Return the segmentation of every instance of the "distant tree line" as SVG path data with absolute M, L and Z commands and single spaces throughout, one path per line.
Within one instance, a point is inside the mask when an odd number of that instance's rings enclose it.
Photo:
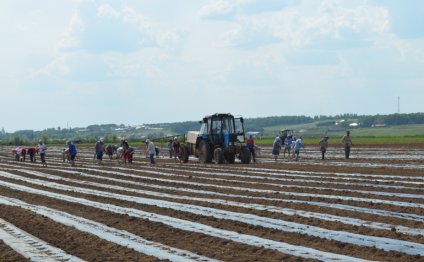
M 201 123 L 200 125 L 199 121 L 188 121 L 184 122 L 170 123 L 170 129 L 172 133 L 177 134 L 183 134 L 187 132 L 187 131 L 200 130 Z
M 352 121 L 358 122 L 362 127 L 370 127 L 376 125 L 395 125 L 418 124 L 424 124 L 424 113 L 412 113 L 408 114 L 370 115 L 364 115 L 360 116 L 356 114 L 343 114 L 332 116 L 321 115 L 312 117 L 306 116 L 275 116 L 259 118 L 249 118 L 245 119 L 245 129 L 248 131 L 254 131 L 263 132 L 264 127 L 303 124 L 317 122 L 317 126 L 331 126 L 340 120 L 351 120 L 340 124 L 343 125 L 347 125 Z M 200 126 L 200 123 L 196 121 L 188 121 L 186 122 L 173 123 L 169 124 L 170 128 L 173 133 L 181 134 L 191 130 L 199 130 Z
M 108 143 L 118 143 L 120 138 L 123 137 L 134 140 L 141 140 L 147 138 L 155 138 L 173 135 L 183 134 L 191 130 L 199 130 L 201 124 L 197 121 L 187 121 L 185 122 L 154 124 L 149 125 L 149 127 L 161 128 L 157 130 L 144 130 L 123 125 L 110 124 L 100 125 L 91 125 L 84 128 L 49 128 L 41 131 L 25 130 L 20 130 L 13 133 L 6 133 L 2 127 L 0 134 L 0 143 L 8 145 L 28 145 L 36 143 L 38 139 L 42 139 L 47 142 L 64 143 L 68 140 L 93 143 L 101 137 Z M 264 127 L 304 124 L 308 123 L 317 122 L 317 126 L 329 126 L 334 125 L 336 121 L 345 120 L 342 124 L 348 125 L 351 122 L 356 122 L 362 127 L 370 127 L 376 125 L 396 125 L 419 124 L 424 124 L 424 113 L 412 113 L 408 114 L 368 115 L 345 114 L 330 116 L 321 115 L 312 117 L 304 116 L 275 116 L 259 118 L 246 118 L 244 123 L 246 131 L 254 131 L 263 132 Z
M 313 118 L 305 116 L 271 116 L 273 117 L 255 118 L 248 118 L 244 120 L 245 129 L 251 131 L 255 131 L 262 132 L 264 127 L 270 126 L 281 125 L 287 125 L 309 123 L 314 121 Z M 186 133 L 187 131 L 194 130 L 199 130 L 201 125 L 198 121 L 189 121 L 185 122 L 171 123 L 170 128 L 173 133 L 180 134 Z
M 246 131 L 254 131 L 263 132 L 264 128 L 265 127 L 283 125 L 292 125 L 309 123 L 314 122 L 314 119 L 310 117 L 306 116 L 270 116 L 272 117 L 254 118 L 250 118 L 245 120 L 245 127 Z
M 364 126 L 383 125 L 381 124 L 388 125 L 397 125 L 420 124 L 424 124 L 424 113 L 412 113 L 410 114 L 397 114 L 383 115 L 367 116 L 363 116 L 359 118 L 361 125 Z
M 89 143 L 97 141 L 100 137 L 104 138 L 105 142 L 115 142 L 119 140 L 119 136 L 114 129 L 124 126 L 122 125 L 109 124 L 105 125 L 91 125 L 85 128 L 49 128 L 41 131 L 25 130 L 20 130 L 12 133 L 0 132 L 0 143 L 4 145 L 35 145 L 40 139 L 48 143 L 61 143 L 65 144 L 67 140 L 77 141 L 83 143 Z
M 344 119 L 346 120 L 349 119 L 353 119 L 359 123 L 363 127 L 369 127 L 377 125 L 401 125 L 420 124 L 424 124 L 424 113 L 419 113 L 399 114 L 395 114 L 379 115 L 380 114 L 374 115 L 365 115 L 359 116 L 355 114 L 347 114 L 332 116 L 315 116 L 313 120 L 329 120 L 327 121 L 323 121 L 317 124 L 322 126 L 334 124 L 336 120 Z

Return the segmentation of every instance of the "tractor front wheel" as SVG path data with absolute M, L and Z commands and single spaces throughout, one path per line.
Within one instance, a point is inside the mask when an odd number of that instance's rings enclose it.
M 216 148 L 214 151 L 214 157 L 215 163 L 219 164 L 223 164 L 224 162 L 224 156 L 223 152 L 221 148 Z

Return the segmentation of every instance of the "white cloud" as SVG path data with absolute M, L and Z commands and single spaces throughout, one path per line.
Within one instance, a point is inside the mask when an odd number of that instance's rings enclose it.
M 199 10 L 199 14 L 200 18 L 222 18 L 230 16 L 234 14 L 236 6 L 237 1 L 233 2 L 228 1 L 224 0 L 215 0 L 217 1 L 212 1 L 208 4 L 204 6 Z
M 124 6 L 122 9 L 122 13 L 123 21 L 126 23 L 132 24 L 136 25 L 139 30 L 142 31 L 147 31 L 152 30 L 151 25 L 151 23 L 147 17 L 143 15 L 138 13 L 132 8 L 128 6 Z
M 76 11 L 73 16 L 71 18 L 69 23 L 68 28 L 66 28 L 59 43 L 59 48 L 62 49 L 66 49 L 78 47 L 80 43 L 80 38 L 79 40 L 78 34 L 79 34 L 84 31 L 84 24 L 79 15 Z
M 341 1 L 335 1 L 313 2 L 307 1 L 302 4 L 296 5 L 289 5 L 285 8 L 275 10 L 271 12 L 266 12 L 254 14 L 238 12 L 237 16 L 232 16 L 231 23 L 237 25 L 230 27 L 230 29 L 222 34 L 222 41 L 228 46 L 237 46 L 253 48 L 268 44 L 274 44 L 277 40 L 286 45 L 293 48 L 301 48 L 313 44 L 317 39 L 324 38 L 338 40 L 344 38 L 347 31 L 353 32 L 364 39 L 374 39 L 389 32 L 390 27 L 389 14 L 387 9 L 381 7 L 361 5 L 352 7 L 344 7 Z M 204 16 L 214 14 L 215 19 L 219 18 L 218 14 L 222 15 L 227 14 L 246 3 L 241 1 L 236 2 L 232 5 L 224 1 L 215 1 L 201 9 Z M 228 16 L 222 19 L 228 22 Z
M 162 1 L 141 1 L 133 0 L 117 1 L 81 0 L 60 2 L 48 0 L 23 6 L 12 0 L 0 1 L 0 33 L 6 37 L 1 49 L 0 74 L 4 83 L 0 88 L 8 103 L 0 107 L 11 106 L 16 99 L 27 102 L 44 99 L 43 95 L 50 94 L 50 106 L 59 108 L 64 101 L 73 101 L 77 105 L 72 116 L 64 111 L 49 115 L 48 122 L 34 121 L 27 128 L 41 129 L 51 125 L 58 126 L 66 113 L 73 126 L 93 124 L 97 121 L 127 123 L 194 120 L 215 111 L 227 111 L 248 116 L 260 116 L 290 114 L 339 114 L 347 111 L 360 113 L 373 112 L 385 113 L 391 110 L 371 99 L 384 93 L 389 100 L 407 90 L 411 97 L 422 97 L 424 62 L 424 38 L 419 38 L 423 31 L 421 27 L 409 28 L 406 35 L 416 38 L 399 38 L 403 30 L 399 23 L 415 13 L 402 13 L 382 0 L 340 1 L 281 0 L 187 1 L 183 3 L 169 1 L 165 10 Z M 99 116 L 98 111 L 104 112 L 104 101 L 126 101 L 128 108 L 113 104 L 115 110 Z M 359 110 L 353 101 L 342 99 L 347 96 L 364 98 L 364 105 Z M 419 103 L 407 102 L 407 96 L 402 95 L 412 111 L 422 110 Z M 251 108 L 245 104 L 253 99 L 261 101 L 261 108 Z M 304 95 L 301 108 L 294 99 L 284 99 L 297 94 Z M 179 103 L 179 110 L 172 110 L 176 101 L 190 101 Z M 411 0 L 410 10 L 419 7 Z M 38 110 L 51 110 L 47 107 L 40 106 Z M 27 111 L 15 112 L 24 117 Z M 285 108 L 274 106 L 283 103 Z M 322 106 L 323 101 L 333 101 Z
M 157 41 L 160 47 L 166 48 L 166 50 L 173 51 L 179 51 L 183 49 L 186 40 L 190 34 L 189 30 L 188 30 L 184 28 L 177 28 L 172 31 L 164 32 L 161 34 L 157 36 Z
M 111 5 L 107 4 L 101 4 L 101 5 L 97 7 L 97 15 L 99 18 L 106 17 L 119 17 L 121 16 L 120 12 L 114 9 Z
M 200 9 L 198 14 L 200 18 L 205 19 L 220 19 L 229 20 L 241 15 L 254 15 L 263 13 L 276 12 L 285 7 L 297 5 L 299 1 L 293 0 L 237 0 L 233 1 L 223 0 L 212 0 L 206 5 L 205 5 Z
M 56 56 L 46 65 L 40 68 L 35 68 L 31 69 L 29 74 L 29 78 L 46 77 L 50 77 L 54 76 L 59 77 L 69 76 L 71 73 L 71 68 L 67 63 L 67 55 L 61 54 L 56 54 Z

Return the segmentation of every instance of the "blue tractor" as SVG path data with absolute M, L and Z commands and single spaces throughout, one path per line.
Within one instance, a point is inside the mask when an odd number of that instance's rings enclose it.
M 218 164 L 228 163 L 233 164 L 237 156 L 243 164 L 249 164 L 251 161 L 251 155 L 245 143 L 244 121 L 242 117 L 235 117 L 231 114 L 227 113 L 217 113 L 209 116 L 206 116 L 200 121 L 201 125 L 200 131 L 189 131 L 186 137 L 186 142 L 181 148 L 181 156 L 183 161 L 187 163 L 189 155 L 194 155 L 198 158 L 200 163 L 209 163 L 214 162 Z

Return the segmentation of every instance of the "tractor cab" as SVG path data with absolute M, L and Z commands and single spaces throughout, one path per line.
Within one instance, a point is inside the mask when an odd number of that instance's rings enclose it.
M 200 162 L 204 163 L 208 163 L 213 160 L 217 163 L 222 163 L 225 161 L 229 163 L 234 163 L 235 157 L 238 156 L 242 163 L 250 163 L 250 153 L 244 144 L 245 140 L 243 117 L 235 117 L 231 114 L 227 113 L 218 113 L 204 117 L 201 122 L 201 127 L 196 140 L 195 149 Z
M 202 139 L 208 139 L 213 147 L 226 148 L 237 143 L 244 143 L 245 141 L 243 121 L 242 117 L 235 117 L 230 114 L 215 114 L 210 116 L 206 116 L 201 122 L 201 126 L 199 136 Z
M 283 129 L 285 130 L 281 130 L 279 135 L 281 139 L 282 143 L 284 143 L 285 139 L 290 136 L 294 137 L 294 131 L 289 129 Z

